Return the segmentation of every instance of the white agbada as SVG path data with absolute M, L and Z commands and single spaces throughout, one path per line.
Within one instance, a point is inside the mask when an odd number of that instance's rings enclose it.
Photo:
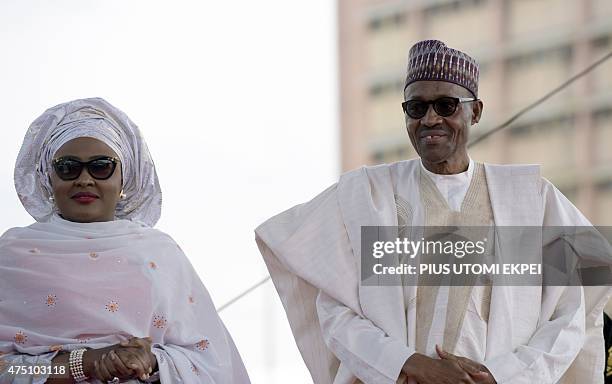
M 406 359 L 415 351 L 415 311 L 406 312 L 402 286 L 361 286 L 360 281 L 360 229 L 362 225 L 397 226 L 396 194 L 398 190 L 408 191 L 409 202 L 420 202 L 418 186 L 421 168 L 419 159 L 387 165 L 361 168 L 343 175 L 340 181 L 310 201 L 275 216 L 256 229 L 256 238 L 284 306 L 298 346 L 316 384 L 322 383 L 349 384 L 358 379 L 366 383 L 395 383 Z M 604 347 L 602 332 L 602 309 L 611 293 L 607 287 L 535 287 L 493 286 L 492 291 L 484 362 L 499 383 L 603 383 Z M 485 173 L 496 226 L 584 226 L 590 224 L 562 194 L 540 175 L 538 166 L 502 166 L 485 164 Z M 419 226 L 424 220 L 422 208 L 414 203 L 413 226 Z M 500 238 L 496 245 L 496 254 L 503 256 L 503 250 L 512 248 Z M 317 313 L 317 296 L 327 298 L 320 307 Z
M 426 169 L 421 161 L 421 171 L 432 180 L 451 210 L 456 212 L 460 211 L 461 206 L 470 185 L 474 171 L 474 162 L 470 157 L 467 170 L 457 174 L 448 175 L 436 174 Z M 458 343 L 456 348 L 453 352 L 457 355 L 479 360 L 482 360 L 486 352 L 486 328 L 481 321 L 473 321 L 464 321 L 459 332 L 459 339 L 463 341 Z M 450 286 L 448 282 L 439 286 L 434 308 L 433 321 L 427 338 L 428 342 L 426 354 L 431 357 L 437 357 L 435 345 L 443 345 L 449 298 Z M 468 303 L 466 316 L 478 316 L 479 309 L 477 304 L 483 300 L 477 297 L 479 290 L 474 290 Z M 410 190 L 401 190 L 406 186 L 400 183 L 397 188 L 397 195 L 405 200 L 410 196 Z
M 470 157 L 467 170 L 457 174 L 448 175 L 436 174 L 426 169 L 424 165 L 420 161 L 421 171 L 423 172 L 433 181 L 440 193 L 444 198 L 449 206 L 452 210 L 458 212 L 468 190 L 474 171 L 474 162 Z M 396 194 L 402 195 L 404 191 L 398 190 Z M 410 194 L 409 190 L 404 193 Z
M 209 295 L 187 258 L 170 236 L 153 228 L 161 213 L 161 191 L 152 159 L 140 130 L 124 113 L 99 97 L 60 104 L 45 111 L 28 129 L 15 166 L 15 187 L 22 204 L 37 222 L 27 227 L 10 229 L 0 237 L 0 383 L 44 383 L 48 375 L 18 377 L 3 369 L 16 364 L 40 364 L 48 366 L 59 351 L 110 346 L 132 336 L 153 338 L 152 352 L 157 359 L 161 383 L 249 383 L 249 379 L 236 347 L 218 315 Z M 64 220 L 50 197 L 53 193 L 49 178 L 51 163 L 56 151 L 65 143 L 77 137 L 91 137 L 106 143 L 121 158 L 124 196 L 116 206 L 114 221 L 81 223 Z

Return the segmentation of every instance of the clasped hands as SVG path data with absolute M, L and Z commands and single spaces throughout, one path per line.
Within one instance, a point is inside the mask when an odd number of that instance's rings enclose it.
M 413 354 L 405 363 L 402 372 L 406 377 L 405 384 L 497 384 L 492 375 L 485 366 L 470 359 L 463 357 L 457 356 L 445 351 L 436 344 L 436 350 L 440 359 L 433 358 L 417 353 Z
M 120 343 L 106 348 L 90 350 L 93 363 L 91 367 L 89 376 L 97 379 L 105 383 L 112 380 L 116 377 L 122 381 L 124 380 L 138 378 L 145 381 L 157 366 L 157 361 L 155 356 L 151 351 L 151 345 L 152 341 L 150 337 L 143 338 L 133 337 Z

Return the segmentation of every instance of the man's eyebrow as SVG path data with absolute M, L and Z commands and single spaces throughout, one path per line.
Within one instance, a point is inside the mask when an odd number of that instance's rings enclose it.
M 451 95 L 448 93 L 438 93 L 440 94 L 435 94 L 429 97 L 421 96 L 423 95 L 407 95 L 406 101 L 407 100 L 434 100 L 445 97 L 457 98 L 466 97 L 464 96 L 455 96 Z

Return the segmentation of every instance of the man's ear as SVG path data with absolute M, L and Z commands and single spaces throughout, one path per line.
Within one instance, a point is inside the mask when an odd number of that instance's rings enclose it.
M 473 109 L 471 125 L 478 123 L 482 115 L 483 107 L 483 103 L 480 99 L 476 101 L 471 104 Z

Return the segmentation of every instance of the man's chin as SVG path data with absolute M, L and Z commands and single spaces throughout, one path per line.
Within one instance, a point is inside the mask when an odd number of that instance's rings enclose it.
M 429 153 L 420 156 L 422 161 L 426 163 L 433 164 L 438 164 L 446 162 L 450 157 L 449 155 L 445 154 L 441 154 L 433 153 L 429 152 Z

